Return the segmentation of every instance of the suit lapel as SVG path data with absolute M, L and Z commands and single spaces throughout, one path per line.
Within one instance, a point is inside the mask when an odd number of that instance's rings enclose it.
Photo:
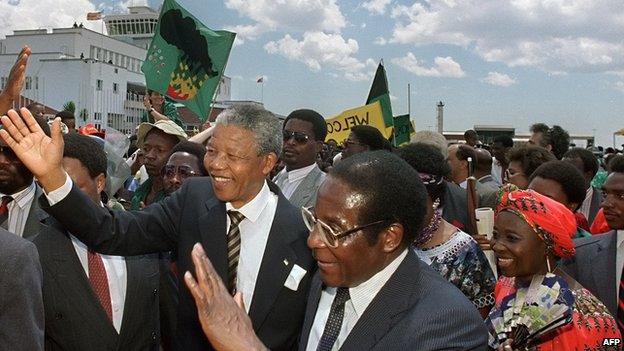
M 588 220 L 590 225 L 591 225 L 600 207 L 602 200 L 601 190 L 597 188 L 593 187 L 592 197 L 590 205 L 589 214 L 589 218 L 586 219 Z
M 212 197 L 204 203 L 208 211 L 198 219 L 199 230 L 201 237 L 201 241 L 204 248 L 214 267 L 224 282 L 227 282 L 227 235 L 226 208 L 225 203 L 220 202 L 216 197 Z
M 610 237 L 600 241 L 596 247 L 595 255 L 592 256 L 591 262 L 585 262 L 592 267 L 592 277 L 596 286 L 598 291 L 602 291 L 604 295 L 604 303 L 610 311 L 617 311 L 617 302 L 615 280 L 616 272 L 615 268 L 616 264 L 616 255 L 617 235 L 617 231 L 612 231 Z
M 315 191 L 315 186 L 317 179 L 321 176 L 322 172 L 318 167 L 314 167 L 310 172 L 303 180 L 295 190 L 293 194 L 290 199 L 291 203 L 296 205 L 299 204 L 303 204 L 307 203 L 310 196 L 312 196 Z
M 24 226 L 23 234 L 23 238 L 28 239 L 32 239 L 40 231 L 41 227 L 41 221 L 45 220 L 49 215 L 43 210 L 39 207 L 38 200 L 42 193 L 41 189 L 37 184 L 35 193 L 27 218 L 26 222 Z
M 391 277 L 382 288 L 372 301 L 349 334 L 341 348 L 345 350 L 351 350 L 356 349 L 367 350 L 372 349 L 375 344 L 386 335 L 391 328 L 401 319 L 403 313 L 411 307 L 416 299 L 413 298 L 415 284 L 418 278 L 421 273 L 418 260 L 413 252 L 409 251 L 406 257 Z
M 309 336 L 316 314 L 322 291 L 322 282 L 320 277 L 320 273 L 317 271 L 312 280 L 311 285 L 310 291 L 306 307 L 305 317 L 300 338 L 299 350 L 305 350 L 307 347 Z
M 288 201 L 279 193 L 278 203 L 259 271 L 256 282 L 249 312 L 255 330 L 259 330 L 279 293 L 282 289 L 290 271 L 293 267 L 297 259 L 297 255 L 290 245 L 294 239 L 284 222 L 284 218 L 279 215 L 283 207 L 288 205 Z M 275 192 L 274 185 L 269 182 L 269 186 L 273 192 Z
M 139 304 L 133 303 L 139 295 L 139 287 L 145 286 L 146 272 L 144 270 L 141 264 L 139 257 L 131 257 L 125 259 L 126 267 L 126 275 L 127 279 L 126 292 L 124 304 L 124 310 L 120 332 L 120 337 L 124 337 L 124 332 L 131 321 L 132 316 L 142 315 L 140 313 L 149 313 L 144 311 L 137 311 Z
M 46 233 L 49 237 L 50 246 L 53 250 L 51 254 L 52 259 L 51 270 L 57 284 L 63 292 L 65 300 L 71 301 L 72 309 L 78 314 L 82 315 L 83 321 L 89 321 L 92 328 L 98 331 L 100 335 L 107 335 L 107 339 L 119 337 L 117 333 L 93 291 L 76 253 L 70 238 L 66 235 L 57 231 L 50 231 Z

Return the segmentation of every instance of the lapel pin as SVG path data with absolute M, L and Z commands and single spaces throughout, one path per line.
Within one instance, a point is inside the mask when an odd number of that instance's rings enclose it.
M 284 259 L 283 262 L 285 266 L 288 266 L 289 263 L 287 259 Z

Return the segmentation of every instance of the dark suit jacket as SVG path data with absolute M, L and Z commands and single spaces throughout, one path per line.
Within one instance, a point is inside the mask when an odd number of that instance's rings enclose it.
M 159 333 L 159 316 L 158 301 L 159 271 L 157 255 L 126 257 L 127 281 L 126 294 L 121 331 L 117 333 L 93 291 L 69 236 L 57 222 L 50 217 L 38 235 L 32 241 L 37 247 L 43 271 L 43 296 L 46 320 L 45 325 L 45 350 L 138 350 L 158 350 L 160 340 Z
M 606 233 L 592 236 L 575 240 L 576 254 L 573 258 L 563 260 L 561 264 L 562 268 L 584 287 L 588 290 L 603 302 L 613 316 L 617 315 L 616 271 L 616 259 L 617 237 L 616 230 Z
M 44 219 L 48 217 L 48 214 L 40 208 L 39 203 L 37 199 L 44 193 L 39 185 L 35 183 L 35 192 L 33 200 L 31 204 L 29 212 L 24 227 L 23 232 L 21 236 L 26 239 L 31 240 L 36 236 L 40 229 L 41 223 Z
M 595 218 L 598 211 L 599 211 L 602 200 L 602 194 L 601 189 L 593 187 L 593 193 L 590 206 L 589 215 L 587 219 L 590 226 L 593 222 Z
M 19 237 L 12 233 L 0 228 L 0 349 L 15 351 L 34 351 L 43 350 L 44 340 L 44 311 L 42 297 L 42 273 L 36 248 L 32 243 Z
M 103 253 L 123 255 L 134 255 L 165 251 L 177 250 L 179 272 L 194 271 L 190 253 L 195 243 L 200 242 L 218 273 L 227 282 L 226 205 L 215 197 L 209 178 L 200 177 L 187 180 L 181 188 L 169 197 L 138 212 L 106 211 L 94 204 L 75 186 L 65 199 L 51 207 L 47 205 L 46 199 L 42 198 L 42 207 L 63 224 L 65 228 L 89 246 Z M 279 194 L 278 204 L 259 272 L 249 312 L 255 330 L 260 339 L 272 350 L 293 349 L 302 324 L 311 276 L 317 267 L 306 244 L 308 233 L 299 210 L 286 200 L 275 185 L 268 182 L 272 192 Z M 201 329 L 194 301 L 185 284 L 180 284 L 177 337 L 179 348 L 186 351 L 211 349 Z M 308 272 L 300 282 L 297 292 L 291 290 L 283 285 L 295 263 Z
M 421 351 L 432 350 L 486 350 L 488 334 L 483 320 L 474 306 L 458 289 L 417 258 L 411 249 L 403 262 L 371 302 L 346 339 L 340 350 L 377 350 L 390 351 L 417 350 Z M 316 274 L 312 283 L 299 349 L 305 351 L 320 298 L 322 289 L 320 275 Z
M 444 197 L 444 204 L 442 216 L 449 223 L 468 233 L 472 232 L 470 226 L 470 222 L 468 221 L 467 208 L 467 201 L 466 190 L 454 183 L 450 182 L 446 182 L 446 185 Z

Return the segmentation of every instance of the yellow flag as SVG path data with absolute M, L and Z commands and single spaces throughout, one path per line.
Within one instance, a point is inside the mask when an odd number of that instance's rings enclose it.
M 614 133 L 616 135 L 624 135 L 624 128 L 623 128 L 619 130 Z
M 339 144 L 348 137 L 351 128 L 357 125 L 369 125 L 374 127 L 381 131 L 382 135 L 386 138 L 389 138 L 392 134 L 392 127 L 386 128 L 385 127 L 380 101 L 376 101 L 372 103 L 361 107 L 359 107 L 347 110 L 336 116 L 326 120 L 328 133 L 325 141 L 334 140 Z

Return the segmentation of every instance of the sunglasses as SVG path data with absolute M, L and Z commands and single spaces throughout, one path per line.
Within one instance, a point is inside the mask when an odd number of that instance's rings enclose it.
M 181 166 L 167 165 L 163 167 L 163 175 L 169 178 L 173 178 L 177 174 L 179 175 L 181 179 L 184 179 L 196 176 L 200 175 L 199 174 L 191 169 L 191 167 L 187 166 Z
M 310 138 L 308 135 L 302 132 L 291 131 L 287 130 L 283 130 L 283 141 L 286 142 L 290 140 L 292 137 L 298 143 L 302 144 L 308 141 Z
M 307 227 L 310 232 L 314 231 L 316 229 L 320 236 L 322 241 L 329 247 L 333 248 L 337 248 L 339 244 L 339 240 L 355 233 L 363 229 L 376 225 L 387 222 L 387 219 L 376 221 L 337 233 L 327 224 L 316 218 L 315 214 L 308 208 L 302 207 L 302 216 Z

